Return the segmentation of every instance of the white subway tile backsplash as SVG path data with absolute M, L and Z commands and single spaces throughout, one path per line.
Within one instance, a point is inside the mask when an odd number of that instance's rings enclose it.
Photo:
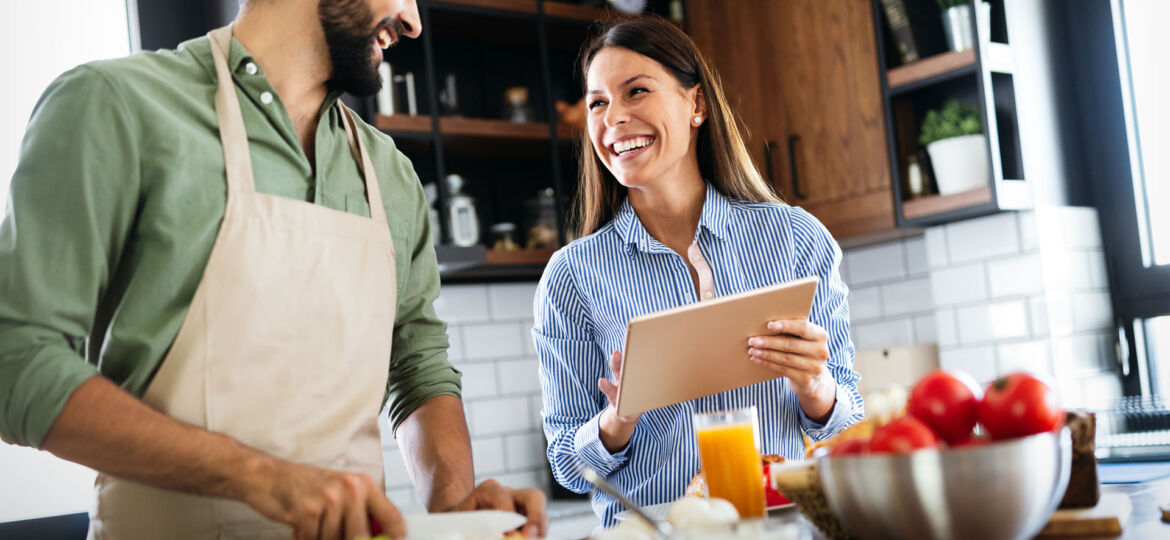
M 959 343 L 956 321 L 955 310 L 950 308 L 936 310 L 934 317 L 935 319 L 935 327 L 938 343 L 940 346 L 951 346 Z
M 406 466 L 402 455 L 397 448 L 389 450 L 383 449 L 383 464 L 385 475 L 385 480 L 387 489 L 413 488 L 413 484 Z
M 474 467 L 476 475 L 492 475 L 501 473 L 507 470 L 507 464 L 504 437 L 495 437 L 477 438 L 472 440 L 472 448 Z
M 452 362 L 457 363 L 465 359 L 465 353 L 463 343 L 462 327 L 457 324 L 448 324 L 447 329 L 447 333 L 449 342 L 448 355 L 448 359 Z
M 471 402 L 468 406 L 474 436 L 523 432 L 535 429 L 534 413 L 530 412 L 529 399 L 521 397 Z
M 463 372 L 462 383 L 462 394 L 464 399 L 471 400 L 487 397 L 495 397 L 500 391 L 500 383 L 497 378 L 496 367 L 493 363 L 466 363 L 458 367 Z
M 443 285 L 437 298 L 434 303 L 436 313 L 440 319 L 448 323 L 488 321 L 490 317 L 487 294 L 487 287 L 483 285 Z
M 1041 258 L 1037 252 L 1029 254 L 989 261 L 987 266 L 990 295 L 994 298 L 1019 295 L 1037 294 L 1043 291 L 1044 285 Z
M 395 506 L 399 512 L 405 515 L 413 514 L 426 513 L 426 508 L 419 500 L 413 488 L 401 488 L 388 491 L 387 495 L 390 500 Z
M 936 320 L 934 314 L 931 314 L 914 316 L 914 322 L 915 344 L 934 344 L 938 342 L 936 326 Z
M 506 283 L 504 284 L 491 284 L 488 289 L 491 315 L 494 320 L 521 319 L 533 319 L 533 302 L 537 287 L 537 283 Z
M 1087 264 L 1088 266 L 1087 287 L 1094 288 L 1108 288 L 1109 286 L 1105 260 L 1105 257 L 1102 251 L 1094 250 L 1084 252 L 1088 258 Z
M 542 470 L 531 471 L 498 475 L 493 476 L 499 483 L 510 488 L 517 489 L 544 489 L 548 484 L 548 479 Z M 488 479 L 486 478 L 478 478 L 477 482 Z
M 930 279 L 932 296 L 936 306 L 947 306 L 984 300 L 988 298 L 987 281 L 984 263 L 975 263 L 950 268 L 938 269 L 932 271 Z
M 865 323 L 852 325 L 853 339 L 856 350 L 877 349 L 905 345 L 914 343 L 913 330 L 913 319 L 908 317 L 889 319 L 878 322 Z
M 859 285 L 906 276 L 905 261 L 902 244 L 898 242 L 894 242 L 850 250 L 844 257 L 849 266 L 849 274 L 854 285 Z
M 923 237 L 928 265 L 932 268 L 944 267 L 950 263 L 948 253 L 945 224 L 927 228 Z
M 1074 374 L 1083 373 L 1091 373 L 1115 369 L 1118 365 L 1112 334 L 1102 332 L 1068 336 L 1055 339 L 1053 345 L 1054 355 L 1054 361 L 1058 370 Z
M 996 346 L 996 350 L 998 365 L 998 376 L 1016 372 L 1026 372 L 1050 375 L 1054 372 L 1048 340 L 1037 340 L 1025 342 L 1002 344 Z
M 1019 300 L 992 304 L 984 304 L 960 308 L 956 312 L 960 343 L 965 344 L 980 343 L 995 340 L 1029 336 L 1027 301 Z
M 1029 251 L 1039 248 L 1040 244 L 1038 236 L 1037 224 L 1037 220 L 1035 211 L 1030 210 L 1016 213 L 1019 230 L 1020 240 L 1020 247 L 1022 251 Z
M 1082 379 L 1082 386 L 1085 397 L 1087 401 L 1086 406 L 1095 406 L 1100 407 L 1106 404 L 1113 403 L 1117 400 L 1122 397 L 1121 381 L 1117 375 L 1113 373 L 1103 373 Z
M 1108 292 L 1077 292 L 1072 294 L 1072 302 L 1074 314 L 1074 331 L 1081 331 L 1101 329 L 1109 329 L 1112 325 L 1112 309 Z
M 1096 209 L 1084 207 L 1063 207 L 1047 206 L 1036 208 L 1038 232 L 1041 244 L 1053 248 L 1093 248 L 1101 246 L 1101 239 L 1097 219 Z
M 929 271 L 930 265 L 927 256 L 925 239 L 921 236 L 906 239 L 903 243 L 906 260 L 906 266 L 908 274 L 912 276 L 922 274 L 924 274 Z
M 524 348 L 521 338 L 521 332 L 515 323 L 497 323 L 491 324 L 468 325 L 463 327 L 463 337 L 465 345 L 465 354 L 468 359 L 477 360 L 518 356 L 523 354 Z
M 881 316 L 881 303 L 880 290 L 878 286 L 872 286 L 852 289 L 849 294 L 850 317 L 852 321 L 861 321 L 877 318 Z
M 940 350 L 940 368 L 947 370 L 956 370 L 965 372 L 970 375 L 982 386 L 995 379 L 997 375 L 997 368 L 993 348 L 989 346 L 980 346 L 964 348 L 945 348 Z
M 1045 336 L 1049 335 L 1050 331 L 1048 320 L 1047 302 L 1044 296 L 1029 298 L 1029 313 L 1032 332 L 1032 336 Z
M 1010 212 L 972 219 L 947 225 L 947 234 L 948 252 L 952 263 L 981 260 L 994 256 L 1014 253 L 1020 250 L 1016 216 Z
M 1049 291 L 1045 299 L 1047 306 L 1048 324 L 1051 335 L 1056 336 L 1068 335 L 1074 331 L 1074 322 L 1073 301 L 1072 294 L 1067 292 L 1053 291 Z
M 1044 260 L 1046 284 L 1051 288 L 1059 290 L 1076 289 L 1080 290 L 1107 287 L 1104 266 L 1104 258 L 1101 252 L 1096 250 L 1073 250 L 1051 249 L 1042 251 Z
M 931 293 L 930 279 L 925 277 L 881 285 L 884 315 L 897 315 L 926 312 L 932 310 L 934 305 Z
M 546 461 L 545 452 L 545 443 L 543 435 L 539 433 L 528 433 L 530 434 L 515 435 L 506 437 L 505 442 L 507 467 L 509 471 L 515 471 L 542 467 Z
M 499 389 L 501 394 L 508 394 L 541 392 L 538 370 L 539 361 L 534 358 L 530 359 L 498 362 L 499 382 Z

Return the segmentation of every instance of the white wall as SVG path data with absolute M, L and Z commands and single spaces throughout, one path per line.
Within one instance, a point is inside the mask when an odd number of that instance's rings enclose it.
M 6 208 L 8 185 L 17 163 L 20 142 L 29 117 L 37 100 L 47 85 L 58 75 L 74 66 L 91 60 L 123 56 L 130 52 L 125 0 L 60 0 L 16 1 L 6 0 L 0 3 L 0 110 L 0 209 Z M 68 513 L 89 511 L 92 494 L 93 471 L 58 459 L 46 453 L 0 443 L 0 522 Z

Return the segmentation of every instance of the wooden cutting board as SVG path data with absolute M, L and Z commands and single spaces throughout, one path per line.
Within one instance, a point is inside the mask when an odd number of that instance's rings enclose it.
M 1037 536 L 1039 538 L 1073 536 L 1119 536 L 1132 514 L 1132 505 L 1128 496 L 1122 493 L 1104 493 L 1096 506 L 1090 508 L 1057 510 Z

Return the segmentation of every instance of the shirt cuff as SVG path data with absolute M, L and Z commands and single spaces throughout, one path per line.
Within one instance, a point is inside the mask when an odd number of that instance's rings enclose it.
M 822 440 L 831 436 L 849 426 L 852 415 L 853 404 L 846 389 L 837 383 L 833 408 L 829 417 L 824 424 L 818 423 L 808 417 L 804 410 L 800 407 L 800 421 L 803 429 L 808 436 L 814 440 Z
M 584 424 L 578 428 L 574 438 L 574 450 L 579 459 L 596 470 L 604 476 L 608 476 L 625 464 L 628 459 L 628 453 L 633 441 L 616 454 L 611 454 L 600 439 L 600 418 L 604 411 L 597 414 Z

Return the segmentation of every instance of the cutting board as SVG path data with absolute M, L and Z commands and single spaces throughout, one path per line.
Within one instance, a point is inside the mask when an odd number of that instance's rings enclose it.
M 1129 496 L 1123 493 L 1104 493 L 1096 506 L 1090 508 L 1057 510 L 1037 536 L 1038 538 L 1064 536 L 1119 536 L 1132 514 L 1132 506 Z

